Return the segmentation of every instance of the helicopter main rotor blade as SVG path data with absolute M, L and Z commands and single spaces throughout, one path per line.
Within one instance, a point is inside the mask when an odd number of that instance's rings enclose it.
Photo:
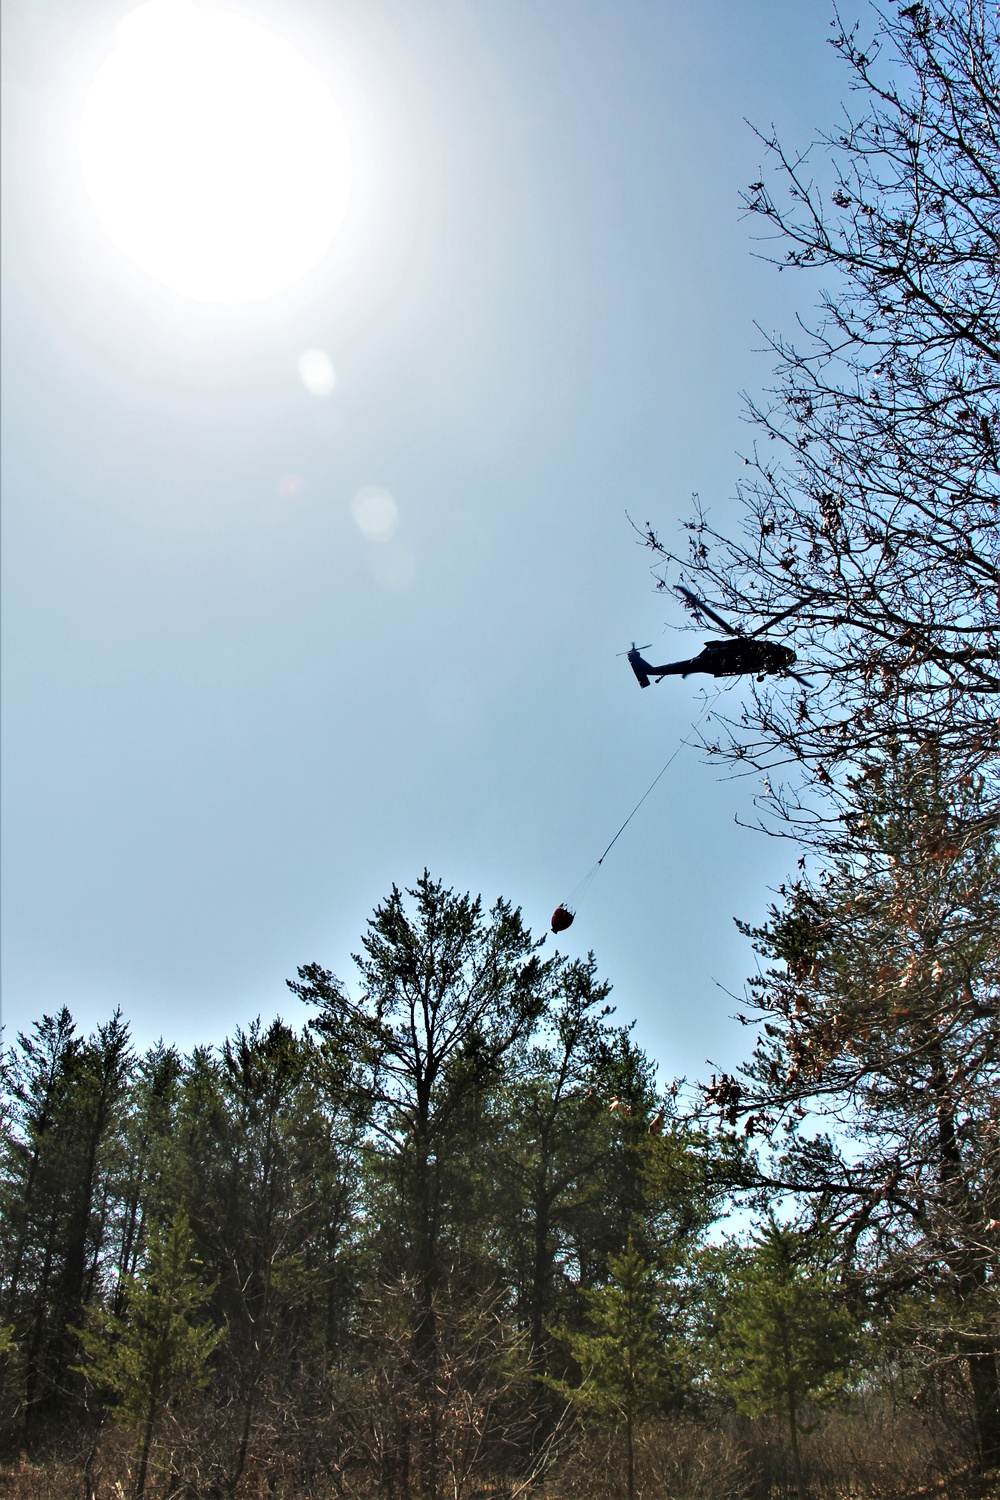
M 787 671 L 785 675 L 793 678 L 802 685 L 811 689 L 814 685 L 811 680 L 794 671 Z
M 741 632 L 732 627 L 707 604 L 682 585 L 675 585 L 675 591 L 681 594 L 696 614 L 703 614 L 713 621 L 728 634 L 735 637 L 741 636 Z
M 777 623 L 795 613 L 816 596 L 816 592 L 811 592 L 803 599 L 778 614 L 771 617 L 763 624 L 755 630 L 749 633 L 748 640 L 764 633 Z

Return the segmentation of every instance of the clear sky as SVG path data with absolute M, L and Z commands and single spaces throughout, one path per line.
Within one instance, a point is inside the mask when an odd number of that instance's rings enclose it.
M 625 512 L 674 536 L 696 490 L 718 520 L 729 515 L 746 446 L 739 391 L 765 387 L 770 365 L 753 322 L 788 330 L 819 288 L 756 263 L 737 197 L 762 163 L 745 117 L 799 144 L 836 119 L 845 80 L 827 40 L 831 9 L 819 0 L 235 0 L 228 8 L 261 22 L 304 52 L 331 83 L 353 144 L 354 182 L 346 223 L 328 255 L 295 288 L 259 303 L 222 309 L 188 301 L 135 270 L 106 237 L 83 190 L 76 143 L 85 94 L 127 6 L 99 0 L 7 0 L 4 57 L 4 1015 L 9 1035 L 64 1002 L 88 1029 L 121 1005 L 138 1041 L 213 1042 L 257 1014 L 303 1019 L 283 980 L 313 959 L 351 978 L 350 954 L 376 901 L 426 867 L 453 886 L 511 898 L 537 932 L 587 871 L 698 713 L 699 678 L 639 691 L 620 653 L 635 639 L 666 659 L 697 647 L 679 606 L 657 594 Z M 728 996 L 754 961 L 732 918 L 757 919 L 796 851 L 736 826 L 753 815 L 754 781 L 730 781 L 684 749 L 608 858 L 561 947 L 595 954 L 620 1010 L 668 1075 L 735 1063 L 747 1047 Z M 365 538 L 350 502 L 367 485 L 392 493 L 400 524 L 388 541 Z M 297 361 L 308 348 L 329 354 L 338 382 L 325 397 L 304 388 Z

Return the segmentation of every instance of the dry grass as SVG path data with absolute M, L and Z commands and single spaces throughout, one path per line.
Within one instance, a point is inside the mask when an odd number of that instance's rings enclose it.
M 803 1461 L 809 1484 L 809 1500 L 1000 1500 L 1000 1475 L 979 1477 L 947 1427 L 933 1427 L 913 1411 L 873 1411 L 831 1417 L 803 1439 Z M 713 1422 L 676 1419 L 647 1425 L 637 1437 L 636 1478 L 641 1500 L 795 1500 L 781 1429 L 776 1424 L 744 1421 L 730 1415 Z M 107 1429 L 91 1465 L 92 1488 L 85 1481 L 85 1453 L 0 1466 L 0 1494 L 7 1500 L 132 1500 L 131 1436 Z M 624 1500 L 624 1459 L 619 1433 L 575 1432 L 545 1482 L 522 1492 L 521 1500 Z M 306 1480 L 294 1476 L 294 1466 L 272 1466 L 259 1454 L 239 1485 L 237 1500 L 376 1500 L 377 1490 L 362 1474 Z M 194 1483 L 186 1490 L 161 1469 L 151 1474 L 146 1500 L 214 1500 L 218 1493 Z M 499 1486 L 441 1495 L 441 1500 L 507 1500 L 512 1491 Z

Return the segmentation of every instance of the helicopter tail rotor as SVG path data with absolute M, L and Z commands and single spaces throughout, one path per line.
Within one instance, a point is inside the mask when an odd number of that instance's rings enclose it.
M 639 650 L 633 641 L 631 649 L 625 653 L 635 676 L 641 688 L 647 688 L 650 684 L 649 673 L 651 669 L 649 665 L 642 657 Z

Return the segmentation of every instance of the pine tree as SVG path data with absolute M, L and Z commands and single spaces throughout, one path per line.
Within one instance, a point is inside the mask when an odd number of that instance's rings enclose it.
M 440 1306 L 452 1287 L 468 1274 L 468 1239 L 464 1233 L 480 1182 L 480 1170 L 472 1167 L 475 1143 L 484 1142 L 489 1100 L 505 1067 L 522 1050 L 549 1001 L 555 960 L 542 961 L 519 912 L 500 899 L 487 914 L 480 899 L 450 891 L 426 872 L 405 894 L 394 886 L 388 899 L 375 909 L 356 959 L 362 992 L 355 1000 L 333 974 L 314 964 L 301 968 L 291 990 L 319 1010 L 313 1026 L 333 1056 L 352 1060 L 354 1092 L 369 1110 L 368 1176 L 372 1219 L 381 1222 L 378 1252 L 383 1276 L 411 1289 L 410 1365 L 414 1388 L 413 1428 L 418 1434 L 419 1483 L 428 1500 L 436 1500 L 439 1484 Z M 407 1470 L 408 1452 L 393 1462 Z
M 65 1426 L 69 1411 L 70 1367 L 76 1351 L 71 1325 L 80 1320 L 85 1304 L 101 1294 L 102 1263 L 114 1200 L 114 1163 L 122 1109 L 132 1064 L 127 1028 L 118 1012 L 90 1038 L 80 1037 L 66 1008 L 56 1016 L 45 1016 L 30 1035 L 22 1035 L 4 1063 L 4 1076 L 11 1106 L 0 1173 L 0 1242 L 5 1284 L 0 1315 L 14 1326 L 17 1352 L 2 1375 L 4 1389 L 4 1426 L 9 1441 L 16 1433 L 29 1445 L 40 1439 L 50 1418 Z
M 145 1265 L 129 1279 L 126 1316 L 97 1311 L 88 1325 L 78 1331 L 85 1358 L 79 1369 L 89 1382 L 115 1399 L 114 1417 L 122 1426 L 139 1427 L 134 1494 L 137 1500 L 144 1495 L 156 1425 L 166 1405 L 203 1387 L 209 1381 L 208 1361 L 224 1335 L 201 1318 L 210 1295 L 192 1258 L 193 1240 L 186 1213 L 180 1209 L 168 1224 L 151 1228 Z
M 498 1162 L 510 1272 L 516 1285 L 522 1318 L 529 1332 L 532 1365 L 538 1374 L 550 1374 L 550 1327 L 564 1311 L 561 1266 L 569 1241 L 577 1241 L 583 1263 L 595 1260 L 585 1225 L 596 1218 L 595 1204 L 603 1199 L 603 1179 L 615 1132 L 609 1107 L 618 1094 L 606 1067 L 621 1029 L 611 1024 L 612 1007 L 605 1003 L 611 986 L 597 980 L 593 958 L 560 969 L 556 999 L 521 1067 L 505 1080 L 497 1102 L 497 1129 L 503 1143 Z
M 853 802 L 843 852 L 815 877 L 804 876 L 786 889 L 765 926 L 750 933 L 767 966 L 751 983 L 748 1003 L 764 1025 L 754 1057 L 741 1080 L 722 1080 L 731 1119 L 745 1113 L 750 1131 L 785 1134 L 786 1146 L 763 1160 L 760 1175 L 764 1188 L 795 1193 L 815 1204 L 815 1216 L 836 1225 L 845 1264 L 866 1282 L 872 1300 L 889 1316 L 906 1296 L 910 1323 L 921 1306 L 927 1310 L 926 1336 L 916 1340 L 925 1361 L 964 1362 L 970 1382 L 976 1434 L 985 1465 L 1000 1464 L 1000 1327 L 994 1293 L 1000 1260 L 1000 855 L 995 818 L 984 807 L 985 788 L 979 777 L 956 779 L 942 770 L 934 751 L 874 757 L 853 783 Z M 800 1135 L 799 1122 L 808 1117 L 827 1121 L 852 1142 L 849 1155 L 824 1136 Z
M 576 1333 L 564 1329 L 559 1333 L 581 1375 L 579 1383 L 551 1379 L 551 1386 L 582 1411 L 623 1422 L 624 1426 L 627 1500 L 635 1498 L 635 1427 L 643 1415 L 664 1408 L 676 1399 L 683 1385 L 681 1356 L 665 1325 L 663 1303 L 655 1272 L 630 1239 L 623 1253 L 609 1258 L 609 1278 L 603 1286 L 585 1292 L 589 1328 Z
M 740 1410 L 752 1416 L 782 1416 L 787 1420 L 794 1477 L 799 1500 L 806 1500 L 799 1442 L 804 1407 L 833 1400 L 845 1387 L 859 1343 L 853 1318 L 824 1267 L 817 1263 L 811 1239 L 771 1219 L 747 1251 L 731 1245 L 726 1257 L 721 1315 L 711 1337 L 710 1356 L 720 1383 Z
M 176 1180 L 179 1158 L 176 1139 L 177 1116 L 183 1063 L 176 1049 L 159 1041 L 137 1064 L 122 1112 L 116 1145 L 119 1159 L 115 1185 L 117 1200 L 109 1229 L 107 1259 L 115 1265 L 115 1289 L 108 1289 L 110 1310 L 122 1313 L 128 1281 L 139 1265 L 144 1248 L 146 1218 L 162 1219 L 170 1216 L 183 1194 Z

